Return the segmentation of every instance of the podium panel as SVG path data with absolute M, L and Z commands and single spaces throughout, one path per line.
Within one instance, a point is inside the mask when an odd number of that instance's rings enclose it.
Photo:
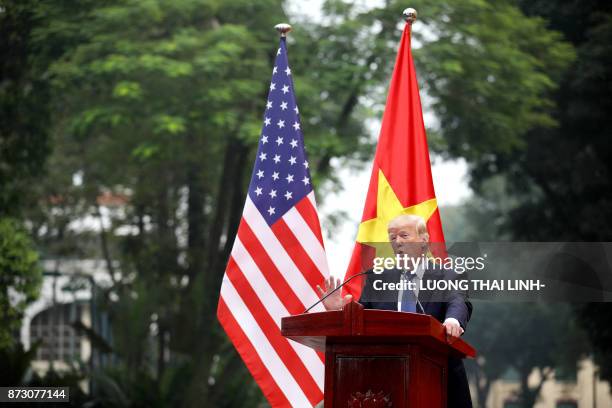
M 377 399 L 382 401 L 378 405 L 385 406 L 406 406 L 408 399 L 408 386 L 410 357 L 407 352 L 394 355 L 390 353 L 376 353 L 368 355 L 368 353 L 361 353 L 357 350 L 348 350 L 332 350 L 326 354 L 326 361 L 335 361 L 332 365 L 335 369 L 330 371 L 333 392 L 325 394 L 325 406 L 357 406 L 364 405 L 367 399 Z M 376 406 L 375 401 L 368 405 Z M 389 377 L 394 379 L 389 382 Z
M 412 407 L 421 406 L 435 408 L 444 408 L 446 399 L 446 359 L 422 349 L 418 346 L 410 345 L 399 346 L 395 344 L 386 345 L 382 344 L 365 347 L 361 344 L 350 345 L 344 344 L 329 345 L 326 358 L 325 407 Z

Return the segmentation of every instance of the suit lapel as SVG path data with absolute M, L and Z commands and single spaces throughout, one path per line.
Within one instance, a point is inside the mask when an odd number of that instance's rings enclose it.
M 426 308 L 426 303 L 430 303 L 429 302 L 433 294 L 433 292 L 429 290 L 419 290 L 418 300 L 420 301 L 424 308 Z M 427 282 L 433 280 L 437 278 L 435 270 L 427 269 L 424 273 L 422 279 L 423 283 L 422 284 L 423 287 L 427 287 Z

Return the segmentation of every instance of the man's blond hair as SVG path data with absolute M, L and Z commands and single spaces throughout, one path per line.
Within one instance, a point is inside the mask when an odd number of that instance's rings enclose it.
M 420 216 L 412 214 L 402 214 L 390 220 L 387 227 L 388 228 L 404 226 L 404 225 L 411 224 L 415 225 L 417 233 L 419 237 L 425 237 L 428 242 L 429 240 L 429 235 L 426 223 L 424 219 Z

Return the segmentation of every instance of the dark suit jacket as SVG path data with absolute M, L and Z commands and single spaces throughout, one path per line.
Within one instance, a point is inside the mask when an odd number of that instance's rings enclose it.
M 472 312 L 472 305 L 467 299 L 467 292 L 458 290 L 434 291 L 426 291 L 420 290 L 418 296 L 417 312 L 427 314 L 432 316 L 442 323 L 448 317 L 456 318 L 465 331 Z M 373 281 L 380 280 L 387 283 L 400 281 L 402 271 L 396 270 L 388 270 L 380 274 L 368 275 L 360 300 L 361 304 L 367 309 L 392 310 L 397 311 L 398 291 L 389 291 L 382 293 L 373 290 Z M 466 373 L 461 359 L 449 358 L 447 392 L 448 408 L 472 408 L 472 403 Z M 440 268 L 430 268 L 424 272 L 422 280 L 425 285 L 428 280 L 454 280 L 462 277 L 451 270 Z

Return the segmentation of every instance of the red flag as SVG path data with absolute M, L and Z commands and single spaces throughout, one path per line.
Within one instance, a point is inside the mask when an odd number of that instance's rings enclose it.
M 387 223 L 393 218 L 401 214 L 413 214 L 422 216 L 426 221 L 431 242 L 444 243 L 444 237 L 433 184 L 429 154 L 415 69 L 411 52 L 411 24 L 407 23 L 403 32 L 391 81 L 373 166 L 368 192 L 356 242 L 345 279 L 371 268 L 376 249 L 367 243 L 388 242 L 387 231 Z M 362 284 L 358 277 L 346 286 L 346 292 L 352 294 L 355 299 L 359 299 Z

